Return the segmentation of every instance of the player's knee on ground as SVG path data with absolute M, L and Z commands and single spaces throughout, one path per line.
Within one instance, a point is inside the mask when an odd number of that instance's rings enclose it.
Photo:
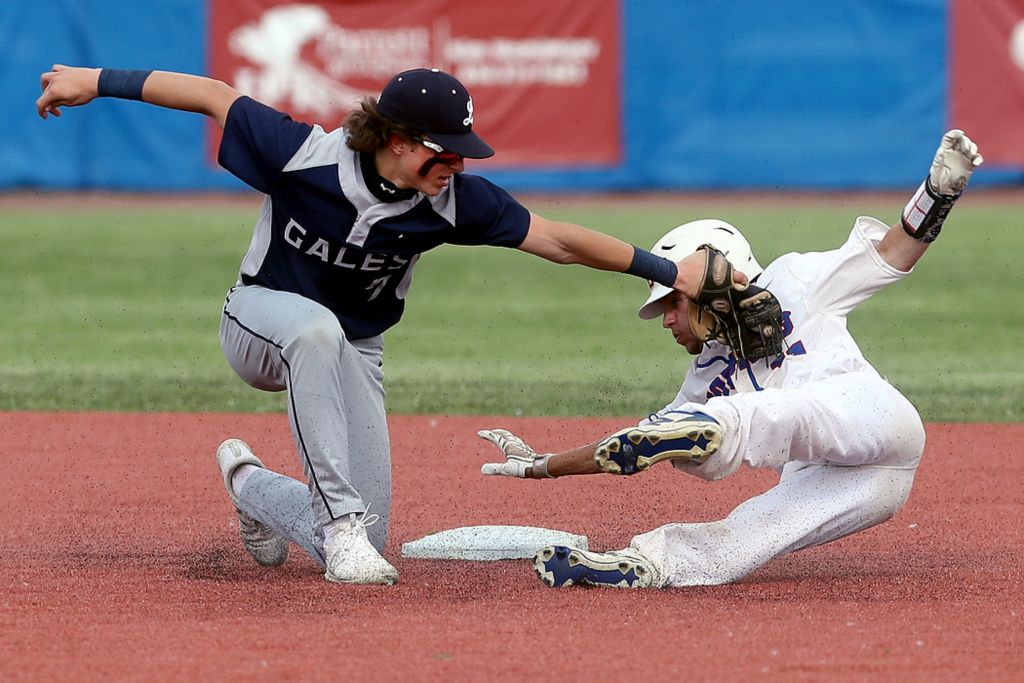
M 918 413 L 914 412 L 904 417 L 899 426 L 891 431 L 891 440 L 889 446 L 891 453 L 890 462 L 899 463 L 904 466 L 916 468 L 919 463 L 924 452 L 926 437 L 924 425 Z
M 655 564 L 669 586 L 719 585 L 739 580 L 778 556 L 831 542 L 882 523 L 894 516 L 908 500 L 914 477 L 914 470 L 879 467 L 846 467 L 806 465 L 789 468 L 780 485 L 741 504 L 726 519 L 702 523 L 668 524 L 633 538 L 631 544 Z
M 788 496 L 806 507 L 805 513 L 801 518 L 804 528 L 785 551 L 792 552 L 834 541 L 885 522 L 894 516 L 908 500 L 916 472 L 913 468 L 811 466 L 804 468 L 788 468 L 774 491 L 788 490 Z M 749 501 L 736 509 L 729 517 L 737 515 L 748 505 Z M 770 491 L 760 498 L 770 497 Z
M 911 491 L 914 475 L 913 471 L 899 471 L 891 470 L 886 473 L 894 476 L 879 476 L 871 482 L 867 495 L 867 500 L 864 506 L 868 516 L 868 522 L 864 528 L 882 523 L 890 519 L 904 506 L 908 499 Z

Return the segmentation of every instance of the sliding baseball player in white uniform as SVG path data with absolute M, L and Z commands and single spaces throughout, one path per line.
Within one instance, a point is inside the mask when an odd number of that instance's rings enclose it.
M 545 547 L 534 557 L 535 572 L 549 586 L 592 585 L 648 588 L 722 584 L 738 580 L 775 557 L 838 539 L 890 519 L 907 500 L 925 443 L 925 431 L 917 410 L 867 362 L 846 327 L 847 314 L 882 288 L 905 277 L 938 234 L 941 223 L 982 159 L 975 144 L 958 129 L 944 135 L 928 176 L 893 227 L 871 217 L 858 217 L 846 242 L 836 250 L 820 253 L 788 253 L 761 269 L 746 240 L 732 225 L 714 219 L 691 222 L 668 232 L 652 250 L 674 261 L 708 243 L 756 285 L 773 293 L 781 306 L 782 352 L 759 359 L 740 359 L 734 349 L 701 333 L 700 316 L 708 314 L 679 292 L 655 283 L 639 315 L 644 318 L 662 317 L 662 324 L 695 358 L 675 399 L 662 410 L 600 442 L 562 453 L 540 455 L 506 430 L 485 430 L 479 434 L 502 449 L 506 461 L 482 466 L 483 474 L 536 478 L 605 472 L 627 474 L 641 471 L 662 460 L 670 460 L 678 470 L 713 481 L 734 473 L 741 465 L 778 469 L 782 477 L 774 488 L 741 504 L 723 520 L 706 523 L 671 523 L 635 537 L 625 550 L 602 553 L 562 546 Z

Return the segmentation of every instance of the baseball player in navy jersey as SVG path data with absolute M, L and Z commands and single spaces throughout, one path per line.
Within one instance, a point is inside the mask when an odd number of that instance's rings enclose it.
M 394 583 L 399 573 L 383 556 L 391 504 L 390 449 L 384 408 L 383 333 L 401 318 L 416 262 L 423 253 L 443 243 L 513 247 L 555 262 L 628 273 L 692 294 L 703 269 L 703 255 L 695 254 L 678 264 L 604 234 L 575 225 L 550 221 L 528 211 L 501 188 L 483 178 L 463 173 L 465 158 L 488 158 L 494 152 L 473 130 L 475 108 L 467 90 L 455 77 L 435 69 L 413 69 L 393 76 L 376 99 L 366 98 L 338 131 L 298 122 L 214 79 L 169 72 L 79 68 L 56 65 L 41 77 L 43 92 L 36 104 L 40 116 L 61 115 L 61 107 L 83 105 L 98 96 L 139 100 L 163 107 L 204 114 L 223 127 L 219 164 L 266 196 L 236 284 L 226 295 L 219 337 L 229 365 L 251 386 L 268 391 L 285 391 L 293 438 L 307 481 L 303 483 L 268 470 L 243 441 L 229 438 L 216 451 L 226 490 L 237 510 L 243 544 L 259 564 L 272 567 L 286 561 L 291 540 L 323 565 L 328 581 L 352 583 Z
M 975 144 L 958 129 L 944 135 L 928 176 L 892 227 L 872 217 L 859 217 L 844 245 L 824 253 L 788 253 L 762 268 L 739 229 L 720 220 L 700 220 L 672 229 L 656 243 L 652 251 L 676 260 L 710 244 L 757 286 L 771 291 L 781 305 L 782 353 L 755 360 L 739 358 L 735 350 L 699 332 L 702 314 L 687 294 L 655 283 L 639 313 L 642 319 L 661 317 L 663 326 L 695 357 L 675 399 L 661 410 L 603 440 L 562 453 L 541 455 L 508 430 L 483 430 L 479 435 L 501 448 L 506 460 L 483 465 L 482 473 L 534 479 L 597 473 L 632 474 L 668 460 L 679 470 L 710 481 L 726 477 L 743 465 L 777 469 L 781 476 L 776 487 L 739 505 L 726 519 L 707 523 L 672 523 L 634 537 L 627 549 L 603 553 L 563 546 L 544 547 L 534 558 L 535 572 L 549 586 L 591 585 L 647 588 L 721 584 L 736 581 L 779 555 L 833 541 L 890 519 L 906 502 L 925 443 L 925 430 L 916 409 L 866 361 L 845 325 L 849 312 L 877 291 L 906 277 L 938 234 L 943 221 L 982 159 Z

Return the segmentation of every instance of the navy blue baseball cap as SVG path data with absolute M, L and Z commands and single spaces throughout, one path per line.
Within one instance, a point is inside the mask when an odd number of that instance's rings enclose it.
M 453 76 L 437 69 L 418 68 L 401 72 L 393 77 L 381 92 L 377 100 L 377 109 L 382 116 L 423 134 L 446 150 L 467 158 L 488 158 L 494 154 L 494 150 L 472 130 L 473 118 L 473 102 L 466 88 Z

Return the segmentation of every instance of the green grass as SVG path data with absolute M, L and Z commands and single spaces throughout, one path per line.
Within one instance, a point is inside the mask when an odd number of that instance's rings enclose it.
M 159 209 L 7 212 L 0 217 L 0 341 L 6 357 L 0 371 L 0 410 L 276 411 L 283 409 L 283 396 L 251 390 L 226 367 L 216 339 L 221 303 L 247 247 L 256 210 L 183 208 Z M 426 255 L 417 267 L 405 320 L 386 335 L 387 404 L 392 412 L 542 415 L 641 415 L 662 406 L 674 396 L 690 359 L 654 321 L 642 322 L 634 315 L 647 287 L 636 278 L 550 264 L 511 249 L 444 247 Z M 1024 249 L 1017 208 L 975 201 L 956 208 L 941 237 L 912 277 L 869 300 L 851 316 L 850 326 L 869 360 L 910 397 L 928 420 L 1020 421 L 1024 412 L 1024 371 L 1018 344 L 1024 316 L 1014 294 L 1015 255 Z M 784 252 L 830 249 L 843 242 L 858 212 L 892 219 L 901 206 L 876 203 L 863 206 L 787 203 L 760 207 L 722 200 L 701 205 L 617 208 L 596 198 L 591 208 L 536 202 L 530 207 L 552 218 L 576 221 L 646 247 L 670 227 L 695 217 L 718 216 L 743 227 L 764 264 Z

